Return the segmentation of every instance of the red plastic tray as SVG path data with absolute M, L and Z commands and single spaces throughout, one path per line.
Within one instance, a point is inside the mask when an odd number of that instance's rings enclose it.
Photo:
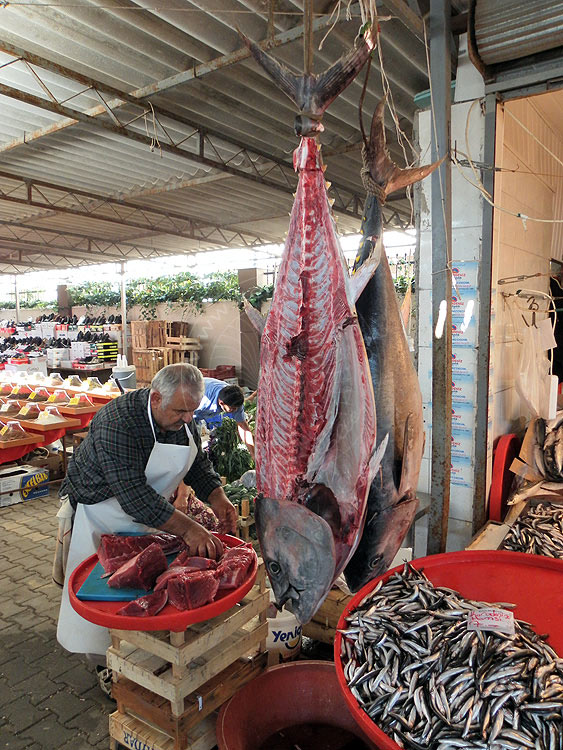
M 530 623 L 538 634 L 549 634 L 548 642 L 559 655 L 563 654 L 563 561 L 529 554 L 506 551 L 460 551 L 416 559 L 411 563 L 415 568 L 423 570 L 433 584 L 453 588 L 466 598 L 494 602 L 510 602 L 516 604 L 515 617 Z M 403 566 L 398 566 L 371 581 L 354 595 L 339 619 L 334 646 L 334 657 L 339 684 L 347 704 L 357 722 L 380 750 L 400 750 L 399 746 L 373 722 L 361 708 L 349 689 L 345 680 L 340 655 L 342 637 L 339 630 L 346 627 L 345 618 L 376 585 L 382 578 L 384 582 L 396 571 L 401 571 Z
M 95 624 L 110 628 L 125 630 L 147 631 L 168 630 L 175 632 L 183 632 L 189 625 L 211 619 L 233 607 L 247 594 L 254 584 L 257 572 L 257 557 L 255 560 L 244 583 L 238 588 L 218 595 L 216 600 L 202 607 L 193 610 L 179 611 L 169 603 L 156 616 L 146 617 L 135 617 L 116 614 L 119 609 L 125 606 L 124 602 L 81 601 L 75 596 L 82 584 L 98 561 L 98 556 L 94 554 L 82 562 L 72 573 L 69 579 L 69 596 L 72 607 L 85 619 Z M 225 547 L 245 546 L 238 538 L 223 534 L 216 534 Z
M 495 521 L 502 522 L 507 512 L 507 502 L 514 475 L 510 470 L 511 462 L 518 456 L 521 446 L 521 441 L 516 434 L 507 434 L 499 438 L 494 449 L 491 485 L 489 497 L 489 519 Z

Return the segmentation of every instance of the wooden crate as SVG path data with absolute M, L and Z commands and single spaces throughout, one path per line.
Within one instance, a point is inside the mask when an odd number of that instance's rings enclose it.
M 202 348 L 199 338 L 186 337 L 180 336 L 175 337 L 171 336 L 166 336 L 166 347 L 186 351 L 200 351 Z
M 248 498 L 242 501 L 238 510 L 237 527 L 237 535 L 245 541 L 250 542 L 250 528 L 255 525 L 255 521 L 254 517 L 250 512 L 250 504 Z
M 175 741 L 174 750 L 184 750 L 188 745 L 195 730 L 201 722 L 214 713 L 241 688 L 248 682 L 261 674 L 267 664 L 267 653 L 260 653 L 254 658 L 239 660 L 226 668 L 200 688 L 197 692 L 186 697 L 185 710 L 180 716 L 174 716 L 168 700 L 124 678 L 120 678 L 113 686 L 112 696 L 116 700 L 119 714 L 135 717 L 164 733 Z
M 148 349 L 162 347 L 166 345 L 166 321 L 154 320 L 156 321 L 134 321 L 130 322 L 131 330 L 132 349 Z
M 177 746 L 175 738 L 146 721 L 134 716 L 116 711 L 110 715 L 109 720 L 110 746 L 111 750 L 117 750 L 118 746 L 123 746 L 132 750 L 212 750 L 216 745 L 216 715 L 209 716 L 201 722 L 193 730 L 186 739 L 186 743 L 181 748 Z
M 166 365 L 165 360 L 161 349 L 146 349 L 142 350 L 133 350 L 133 363 L 136 368 L 136 378 L 138 386 L 145 386 L 150 384 L 155 374 Z
M 166 337 L 188 337 L 190 334 L 191 325 L 184 321 L 175 321 L 171 322 L 166 322 Z
M 192 625 L 184 632 L 146 632 L 110 629 L 112 644 L 107 653 L 107 662 L 119 681 L 122 676 L 169 701 L 172 715 L 179 718 L 187 710 L 186 699 L 196 691 L 200 691 L 206 683 L 216 677 L 225 669 L 251 653 L 264 653 L 268 629 L 266 617 L 269 603 L 269 594 L 265 586 L 264 564 L 260 562 L 255 585 L 238 605 L 210 620 Z
M 311 638 L 326 643 L 333 644 L 336 633 L 336 629 L 338 621 L 344 609 L 352 597 L 337 588 L 332 588 L 325 600 L 310 622 L 303 626 L 302 634 Z

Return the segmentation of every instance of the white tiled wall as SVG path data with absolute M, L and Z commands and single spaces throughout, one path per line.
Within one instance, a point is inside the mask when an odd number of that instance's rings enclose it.
M 501 292 L 510 293 L 522 288 L 549 292 L 548 276 L 499 285 L 497 281 L 510 276 L 548 272 L 552 248 L 553 224 L 526 220 L 507 214 L 505 210 L 541 218 L 551 218 L 554 207 L 561 198 L 558 194 L 562 185 L 563 169 L 546 149 L 563 159 L 563 142 L 541 116 L 533 98 L 505 103 L 499 110 L 497 120 L 497 166 L 503 167 L 503 172 L 497 172 L 495 183 L 495 203 L 504 210 L 495 210 L 493 262 L 493 301 L 495 314 L 492 329 L 494 344 L 491 359 L 493 369 L 492 386 L 492 440 L 503 434 L 516 431 L 524 425 L 530 415 L 515 389 L 515 379 L 522 350 L 520 330 L 523 324 L 520 310 L 514 306 L 514 297 L 504 299 Z

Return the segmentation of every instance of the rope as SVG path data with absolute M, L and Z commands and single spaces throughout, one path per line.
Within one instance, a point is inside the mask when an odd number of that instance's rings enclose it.
M 362 182 L 367 194 L 375 196 L 381 206 L 385 205 L 386 197 L 385 187 L 376 182 L 371 175 L 369 165 L 369 153 L 365 146 L 362 146 L 362 150 L 361 152 L 363 165 L 360 172 Z

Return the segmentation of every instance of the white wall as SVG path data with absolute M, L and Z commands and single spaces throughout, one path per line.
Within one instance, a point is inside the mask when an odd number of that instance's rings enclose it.
M 501 210 L 495 210 L 493 262 L 493 301 L 492 336 L 494 343 L 492 350 L 492 438 L 518 430 L 524 426 L 530 415 L 515 389 L 515 379 L 522 350 L 520 327 L 523 323 L 520 311 L 514 305 L 514 297 L 504 299 L 501 293 L 512 293 L 521 288 L 549 292 L 549 280 L 547 276 L 499 285 L 498 280 L 509 276 L 549 272 L 550 256 L 561 258 L 563 249 L 557 241 L 552 250 L 553 224 L 524 221 Z M 562 201 L 563 181 L 563 167 L 543 148 L 542 143 L 559 158 L 563 160 L 563 139 L 542 116 L 537 97 L 527 99 L 508 102 L 498 108 L 497 127 L 497 165 L 508 171 L 497 172 L 495 183 L 495 203 L 504 209 L 529 216 L 549 219 Z

